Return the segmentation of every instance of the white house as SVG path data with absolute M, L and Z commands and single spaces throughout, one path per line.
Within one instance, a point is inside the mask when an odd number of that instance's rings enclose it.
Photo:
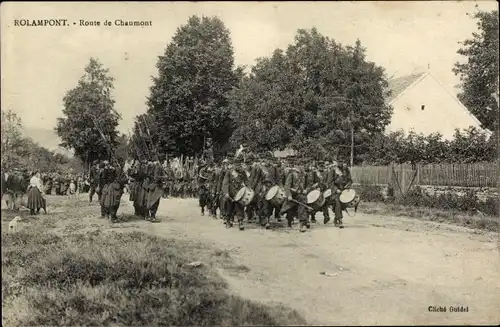
M 393 107 L 393 114 L 389 125 L 386 130 L 388 132 L 402 130 L 406 133 L 412 131 L 426 135 L 438 132 L 442 134 L 444 139 L 453 139 L 455 129 L 466 129 L 473 126 L 491 135 L 491 132 L 482 128 L 480 123 L 474 115 L 450 92 L 429 72 L 414 74 L 390 80 L 389 87 L 393 92 L 386 101 Z

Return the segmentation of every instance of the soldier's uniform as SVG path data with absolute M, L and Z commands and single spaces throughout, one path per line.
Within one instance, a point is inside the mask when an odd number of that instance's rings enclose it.
M 328 169 L 325 167 L 328 167 L 328 162 L 325 162 L 324 164 L 317 169 L 317 173 L 320 190 L 320 191 L 324 193 L 328 188 Z M 324 220 L 323 219 L 325 225 L 330 219 L 329 212 L 329 207 L 331 203 L 331 199 L 332 197 L 331 196 L 325 199 L 325 203 L 322 209 L 323 216 Z
M 343 216 L 342 212 L 345 208 L 341 202 L 339 197 L 341 192 L 347 187 L 349 187 L 352 182 L 349 170 L 347 166 L 341 167 L 335 162 L 334 162 L 329 172 L 327 181 L 328 185 L 332 191 L 332 205 L 335 216 L 334 219 L 334 224 L 342 228 L 343 226 L 342 220 Z
M 297 201 L 305 204 L 307 201 L 306 175 L 302 167 L 298 167 L 290 169 L 287 175 L 285 183 L 285 193 L 288 199 L 292 198 Z M 308 220 L 309 216 L 306 207 L 287 200 L 283 206 L 282 211 L 286 210 L 288 227 L 292 227 L 292 222 L 294 217 L 297 217 L 300 223 L 300 231 L 304 232 L 306 228 L 309 228 L 309 222 Z
M 223 182 L 222 189 L 224 196 L 227 200 L 228 209 L 226 221 L 226 226 L 230 228 L 233 224 L 235 216 L 237 218 L 240 230 L 244 230 L 243 222 L 245 213 L 243 205 L 238 202 L 233 200 L 239 190 L 244 186 L 247 181 L 247 176 L 245 172 L 241 167 L 241 160 L 236 159 L 235 166 L 227 170 L 224 177 Z
M 198 194 L 199 204 L 201 211 L 201 215 L 205 215 L 205 206 L 206 206 L 210 207 L 209 202 L 210 204 L 209 197 L 209 176 L 208 178 L 209 172 L 209 167 L 207 166 L 202 166 L 199 171 L 198 176 Z
M 147 168 L 147 163 L 148 162 L 144 161 L 139 164 L 136 176 L 136 192 L 134 200 L 134 207 L 136 212 L 141 218 L 146 219 L 147 214 L 146 211 L 146 205 L 145 205 L 147 197 L 147 181 L 146 181 L 148 173 Z
M 140 209 L 137 205 L 137 201 L 136 201 L 139 190 L 140 184 L 139 186 L 140 165 L 141 164 L 137 162 L 133 164 L 133 165 L 127 172 L 131 182 L 130 183 L 130 188 L 129 201 L 133 202 L 134 208 L 134 214 L 136 215 L 140 215 Z
M 100 168 L 101 168 L 99 174 L 99 182 L 98 189 L 100 190 L 101 196 L 99 201 L 101 209 L 101 218 L 109 218 L 109 211 L 108 209 L 105 205 L 109 203 L 104 201 L 109 199 L 102 195 L 106 193 L 107 191 L 108 186 L 112 181 L 112 176 L 111 176 L 109 164 L 105 161 Z
M 120 167 L 116 167 L 109 165 L 104 169 L 103 173 L 103 177 L 104 183 L 102 191 L 101 200 L 103 208 L 104 213 L 106 217 L 111 219 L 111 222 L 116 222 L 117 218 L 117 212 L 119 208 L 121 198 L 123 194 L 124 184 L 125 186 L 126 181 L 125 177 Z
M 273 207 L 265 198 L 267 193 L 272 186 L 276 185 L 274 178 L 273 172 L 275 172 L 274 168 L 269 166 L 269 162 L 265 161 L 259 165 L 260 171 L 259 177 L 257 182 L 256 193 L 258 192 L 258 212 L 260 220 L 261 225 L 270 228 L 269 218 L 272 213 Z
M 260 167 L 254 162 L 252 157 L 247 158 L 251 162 L 251 166 L 246 168 L 245 172 L 247 176 L 247 186 L 255 192 L 254 198 L 250 204 L 246 206 L 246 213 L 248 221 L 254 221 L 258 213 L 258 206 L 259 196 L 258 184 L 261 172 Z
M 149 192 L 148 193 L 147 203 L 148 215 L 151 221 L 154 221 L 156 218 L 156 214 L 159 206 L 160 200 L 164 193 L 163 182 L 165 178 L 165 173 L 162 166 L 157 161 L 151 165 L 150 172 Z
M 319 179 L 317 175 L 316 170 L 314 166 L 311 166 L 306 169 L 306 187 L 308 192 L 309 192 L 315 189 L 319 189 Z M 313 210 L 308 213 L 310 214 L 311 222 L 316 223 L 315 214 L 316 214 Z
M 217 193 L 219 196 L 220 218 L 226 221 L 229 211 L 229 202 L 230 200 L 225 197 L 224 198 L 223 187 L 223 182 L 226 175 L 229 169 L 228 165 L 229 163 L 227 159 L 226 158 L 223 162 L 220 173 L 217 183 Z
M 210 196 L 210 200 L 211 204 L 210 209 L 210 215 L 214 218 L 218 217 L 217 216 L 217 209 L 219 208 L 220 204 L 219 192 L 218 188 L 219 184 L 219 180 L 221 173 L 221 167 L 217 166 L 216 165 L 212 173 L 209 178 L 210 178 L 210 184 L 209 188 Z
M 99 191 L 98 193 L 97 190 L 99 182 L 99 168 L 96 160 L 90 169 L 89 174 L 90 189 L 89 190 L 89 202 L 92 202 L 94 194 L 97 193 L 99 198 Z
M 271 162 L 270 163 L 270 167 L 271 177 L 274 183 L 273 185 L 278 185 L 283 188 L 284 186 L 286 176 L 284 170 L 283 163 L 282 165 L 281 161 L 275 159 Z M 274 217 L 279 223 L 281 220 L 281 214 L 280 216 L 281 207 L 271 206 L 272 210 L 273 212 L 274 210 Z M 269 214 L 272 215 L 272 212 Z

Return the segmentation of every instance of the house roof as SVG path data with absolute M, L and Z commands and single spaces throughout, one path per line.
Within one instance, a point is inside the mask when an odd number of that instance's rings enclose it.
M 404 92 L 412 86 L 417 84 L 427 76 L 431 77 L 447 92 L 449 96 L 453 98 L 459 105 L 477 124 L 479 126 L 490 136 L 492 132 L 484 128 L 481 123 L 465 106 L 458 98 L 451 93 L 429 72 L 422 72 L 396 78 L 392 79 L 388 81 L 388 87 L 392 94 L 386 98 L 387 102 L 391 104 Z
M 388 81 L 388 87 L 391 91 L 391 95 L 387 97 L 388 103 L 392 103 L 399 95 L 413 84 L 426 73 L 416 73 L 418 74 L 413 74 L 392 79 Z

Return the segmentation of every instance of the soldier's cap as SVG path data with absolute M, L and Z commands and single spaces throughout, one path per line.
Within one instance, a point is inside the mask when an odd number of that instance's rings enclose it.
M 229 163 L 229 158 L 228 160 L 227 158 L 223 160 L 222 163 L 225 164 Z

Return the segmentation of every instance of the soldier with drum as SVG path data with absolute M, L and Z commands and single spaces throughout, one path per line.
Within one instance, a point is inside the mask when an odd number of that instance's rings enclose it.
M 233 167 L 228 167 L 223 180 L 222 190 L 227 207 L 226 227 L 232 227 L 235 217 L 237 218 L 239 227 L 240 230 L 244 230 L 243 222 L 244 218 L 244 206 L 236 200 L 235 202 L 235 197 L 240 190 L 244 187 L 246 187 L 247 180 L 247 175 L 241 166 L 243 159 L 241 158 L 235 158 Z
M 334 225 L 343 228 L 343 221 L 342 223 L 343 216 L 342 212 L 345 208 L 340 199 L 340 195 L 344 189 L 348 189 L 352 185 L 352 181 L 351 176 L 349 170 L 346 165 L 339 165 L 335 160 L 332 164 L 332 168 L 329 172 L 329 175 L 327 183 L 332 191 L 332 203 L 334 214 Z
M 287 200 L 283 205 L 281 212 L 285 212 L 289 229 L 292 227 L 292 222 L 295 217 L 300 221 L 300 231 L 303 232 L 310 227 L 309 222 L 309 217 L 306 204 L 307 200 L 306 177 L 304 169 L 304 164 L 299 162 L 299 164 L 295 167 L 291 167 L 286 177 L 285 186 L 285 192 Z

